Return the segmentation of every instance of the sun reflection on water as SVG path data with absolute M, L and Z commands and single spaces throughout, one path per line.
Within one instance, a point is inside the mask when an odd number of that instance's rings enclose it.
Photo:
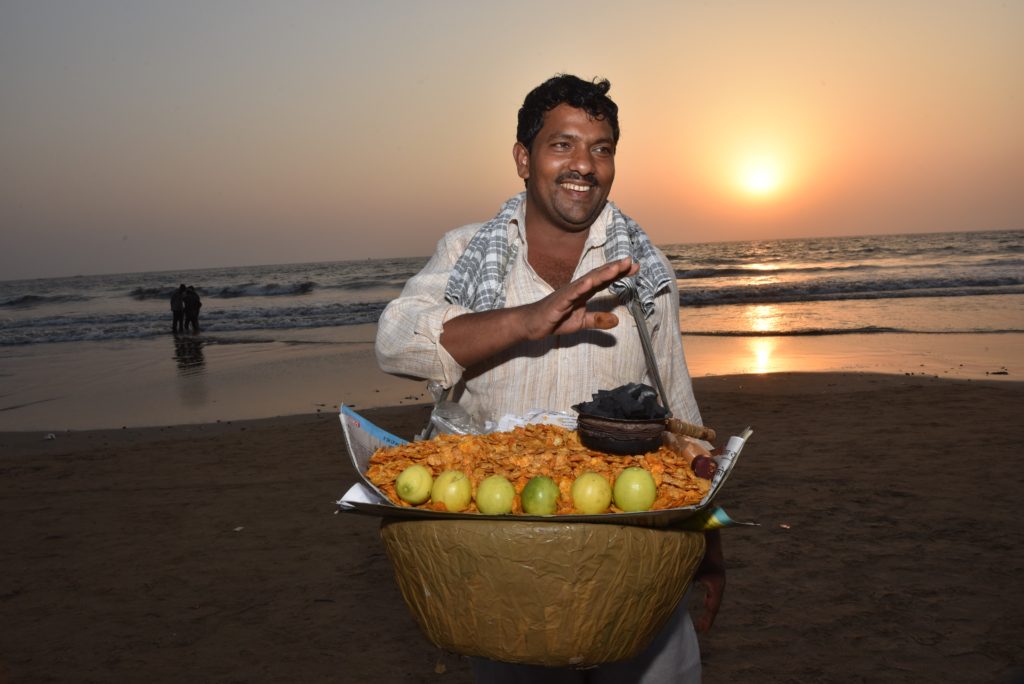
M 782 313 L 778 306 L 768 304 L 754 305 L 748 306 L 745 315 L 752 331 L 761 333 L 770 332 L 778 332 L 780 329 L 780 318 Z
M 776 345 L 776 339 L 762 337 L 760 338 L 752 338 L 749 342 L 749 346 L 753 356 L 753 363 L 749 372 L 760 374 L 774 372 L 779 370 L 773 362 L 773 355 Z
M 760 374 L 774 372 L 780 370 L 773 356 L 777 343 L 777 339 L 769 337 L 756 337 L 749 340 L 749 347 L 753 358 L 751 367 L 748 372 Z M 748 321 L 751 331 L 758 333 L 770 333 L 779 331 L 782 313 L 778 306 L 768 304 L 761 305 L 751 305 L 746 308 L 745 316 Z

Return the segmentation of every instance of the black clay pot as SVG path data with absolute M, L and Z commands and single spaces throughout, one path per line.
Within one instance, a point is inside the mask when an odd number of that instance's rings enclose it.
M 581 443 L 588 448 L 606 453 L 624 455 L 632 455 L 648 453 L 657 450 L 662 444 L 661 434 L 666 428 L 666 419 L 615 419 L 583 414 L 579 414 L 577 428 Z

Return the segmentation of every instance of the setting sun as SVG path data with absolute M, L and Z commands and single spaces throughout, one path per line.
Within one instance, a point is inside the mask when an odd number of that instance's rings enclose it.
M 781 167 L 775 160 L 767 158 L 757 158 L 748 160 L 741 165 L 738 174 L 739 185 L 745 193 L 758 197 L 766 197 L 777 193 L 781 187 L 784 179 Z

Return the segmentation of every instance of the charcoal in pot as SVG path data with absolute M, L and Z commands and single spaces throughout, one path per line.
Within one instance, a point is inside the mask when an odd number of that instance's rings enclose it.
M 573 407 L 577 412 L 601 417 L 621 419 L 658 419 L 666 417 L 667 412 L 658 402 L 656 391 L 650 386 L 640 383 L 629 383 L 610 390 L 599 390 L 592 395 L 592 401 L 578 404 Z

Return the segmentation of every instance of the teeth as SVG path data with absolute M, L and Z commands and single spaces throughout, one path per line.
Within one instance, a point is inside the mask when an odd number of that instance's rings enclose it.
M 583 185 L 578 185 L 570 183 L 563 183 L 562 186 L 567 189 L 580 192 L 585 192 L 590 190 L 591 186 Z

